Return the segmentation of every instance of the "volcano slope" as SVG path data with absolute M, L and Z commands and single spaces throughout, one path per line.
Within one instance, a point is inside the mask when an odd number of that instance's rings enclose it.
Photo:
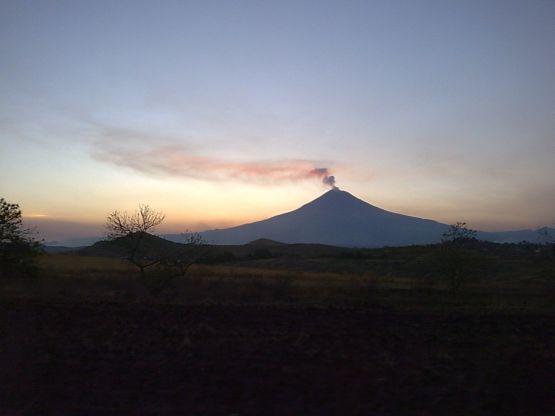
M 337 189 L 332 189 L 316 199 L 293 211 L 272 217 L 265 220 L 226 229 L 204 231 L 202 235 L 207 242 L 213 244 L 233 245 L 244 244 L 257 239 L 269 239 L 284 243 L 311 243 L 350 247 L 376 247 L 434 243 L 440 241 L 442 233 L 448 229 L 447 225 L 430 220 L 394 213 L 377 207 L 357 198 L 348 192 Z M 170 240 L 179 241 L 179 235 L 165 235 Z

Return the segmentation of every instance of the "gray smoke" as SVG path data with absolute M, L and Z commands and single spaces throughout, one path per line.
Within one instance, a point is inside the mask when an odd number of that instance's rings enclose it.
M 329 175 L 331 176 L 324 176 L 322 180 L 323 183 L 330 186 L 334 189 L 338 189 L 335 183 L 335 176 Z

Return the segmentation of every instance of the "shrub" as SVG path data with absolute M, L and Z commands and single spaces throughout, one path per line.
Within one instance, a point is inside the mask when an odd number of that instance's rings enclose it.
M 37 268 L 36 259 L 40 251 L 40 243 L 34 239 L 32 230 L 25 228 L 22 221 L 21 211 L 18 204 L 11 203 L 7 202 L 4 198 L 0 198 L 0 276 L 22 275 L 27 275 L 35 273 Z

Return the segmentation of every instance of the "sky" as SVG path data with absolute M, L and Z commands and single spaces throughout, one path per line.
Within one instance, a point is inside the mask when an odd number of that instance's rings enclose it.
M 21 206 L 25 218 L 48 240 L 99 234 L 109 211 L 133 211 L 141 202 L 167 214 L 160 233 L 217 228 L 255 221 L 297 208 L 330 189 L 322 180 L 334 175 L 337 186 L 374 205 L 400 213 L 451 223 L 463 221 L 480 230 L 507 230 L 555 224 L 555 4 L 554 0 L 291 1 L 50 1 L 0 0 L 0 196 Z

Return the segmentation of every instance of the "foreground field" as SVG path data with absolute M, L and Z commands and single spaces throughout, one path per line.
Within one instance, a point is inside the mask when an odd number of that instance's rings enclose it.
M 304 414 L 309 415 L 356 414 L 547 415 L 554 411 L 555 331 L 549 316 L 406 314 L 370 309 L 309 308 L 237 306 L 199 306 L 92 303 L 91 304 L 18 302 L 0 303 L 2 340 L 0 414 L 73 414 L 195 414 L 240 415 Z
M 539 273 L 520 260 L 521 266 L 508 268 L 508 275 L 480 274 L 478 278 L 469 279 L 457 293 L 451 293 L 445 280 L 407 273 L 404 264 L 411 259 L 395 260 L 396 269 L 375 271 L 368 267 L 366 272 L 351 272 L 348 267 L 360 269 L 365 265 L 364 260 L 315 258 L 301 260 L 308 271 L 299 270 L 299 261 L 280 259 L 279 267 L 274 264 L 274 259 L 215 265 L 193 265 L 186 276 L 171 282 L 163 292 L 154 297 L 148 291 L 148 282 L 141 279 L 136 269 L 126 261 L 117 258 L 64 255 L 47 255 L 40 258 L 40 271 L 37 276 L 28 278 L 0 279 L 0 299 L 9 300 L 15 299 L 63 302 L 101 302 L 132 303 L 151 302 L 165 304 L 202 304 L 307 306 L 322 307 L 332 306 L 351 307 L 371 306 L 402 312 L 447 313 L 457 311 L 477 313 L 555 314 L 555 282 L 551 271 Z M 317 264 L 321 271 L 309 271 L 316 266 L 306 266 L 308 263 Z M 384 269 L 384 261 L 380 260 L 379 268 Z M 339 272 L 343 268 L 348 271 Z
M 552 271 L 533 259 L 516 259 L 507 271 L 471 279 L 454 294 L 442 280 L 428 280 L 397 260 L 379 255 L 379 259 L 259 259 L 216 265 L 194 265 L 186 276 L 178 279 L 154 297 L 133 267 L 118 258 L 63 255 L 41 257 L 37 276 L 0 279 L 0 414 L 35 415 L 143 414 L 148 415 L 400 415 L 555 415 L 555 337 Z M 380 274 L 363 262 L 375 262 Z

